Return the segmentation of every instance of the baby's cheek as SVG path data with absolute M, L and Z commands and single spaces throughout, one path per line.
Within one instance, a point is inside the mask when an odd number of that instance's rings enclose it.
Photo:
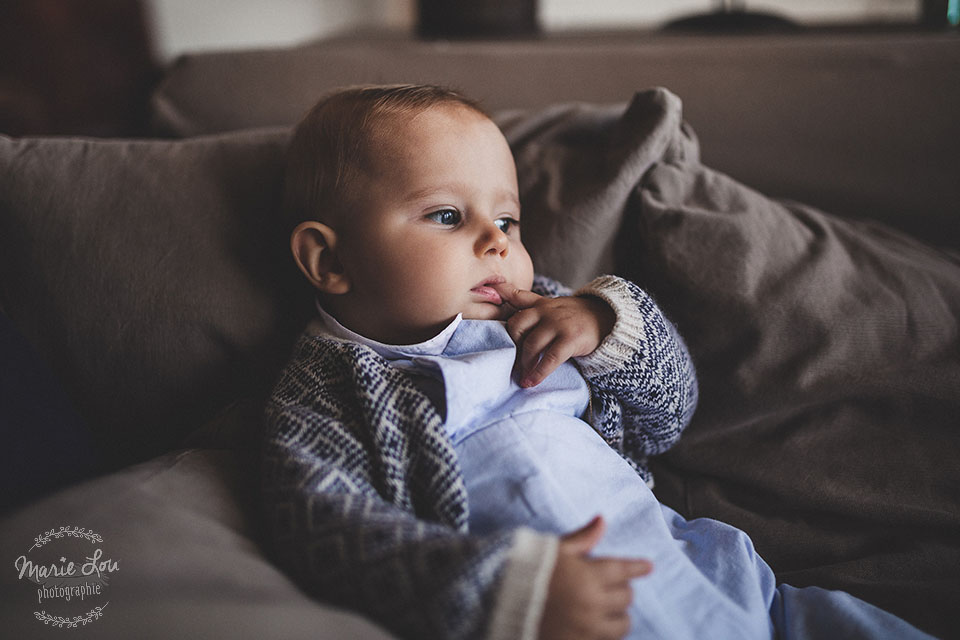
M 524 256 L 519 266 L 518 273 L 514 282 L 512 283 L 518 288 L 528 290 L 532 287 L 533 282 L 534 272 L 532 261 L 528 254 L 524 253 Z

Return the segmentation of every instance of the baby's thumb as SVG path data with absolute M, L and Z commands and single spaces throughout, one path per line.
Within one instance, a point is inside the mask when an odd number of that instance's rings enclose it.
M 597 515 L 589 522 L 581 528 L 563 536 L 562 541 L 564 549 L 569 552 L 580 554 L 586 554 L 597 544 L 604 534 L 605 528 L 605 523 L 601 515 Z

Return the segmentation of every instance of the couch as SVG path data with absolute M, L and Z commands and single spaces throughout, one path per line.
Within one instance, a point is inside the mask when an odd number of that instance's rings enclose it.
M 427 42 L 383 34 L 334 38 L 287 49 L 189 54 L 169 66 L 152 99 L 155 138 L 0 138 L 0 292 L 5 470 L 0 535 L 5 560 L 20 568 L 111 560 L 68 601 L 62 596 L 79 581 L 7 569 L 0 577 L 0 608 L 11 637 L 47 637 L 69 632 L 91 637 L 380 638 L 390 634 L 361 616 L 317 602 L 274 566 L 264 545 L 256 497 L 259 408 L 309 312 L 309 294 L 290 262 L 276 205 L 290 125 L 321 93 L 342 83 L 423 81 L 457 85 L 482 100 L 510 141 L 518 163 L 526 240 L 538 270 L 576 286 L 600 271 L 619 272 L 647 288 L 675 322 L 691 348 L 701 384 L 701 404 L 680 445 L 655 461 L 656 495 L 688 517 L 716 517 L 746 530 L 782 582 L 847 590 L 941 637 L 960 637 L 952 612 L 960 602 L 960 296 L 960 86 L 952 78 L 960 60 L 960 42 L 953 33 L 840 33 L 722 37 L 664 36 L 621 33 L 506 41 Z

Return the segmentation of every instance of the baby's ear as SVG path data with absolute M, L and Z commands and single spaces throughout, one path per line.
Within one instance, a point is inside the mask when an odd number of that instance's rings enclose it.
M 306 221 L 295 227 L 290 239 L 293 256 L 299 268 L 318 291 L 329 294 L 342 294 L 350 291 L 350 282 L 337 255 L 337 239 L 336 232 L 325 224 L 314 221 Z

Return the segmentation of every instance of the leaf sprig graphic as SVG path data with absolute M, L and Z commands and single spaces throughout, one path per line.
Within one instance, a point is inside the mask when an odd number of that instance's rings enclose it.
M 72 618 L 67 618 L 63 616 L 56 616 L 49 614 L 44 610 L 38 612 L 34 612 L 35 617 L 46 625 L 50 625 L 57 628 L 75 628 L 79 625 L 85 625 L 94 621 L 103 616 L 103 610 L 110 603 L 108 602 L 103 605 L 96 607 L 84 615 L 76 616 Z
M 50 542 L 53 539 L 59 539 L 65 536 L 77 538 L 83 538 L 94 544 L 103 541 L 103 538 L 92 530 L 88 530 L 84 527 L 78 527 L 62 526 L 57 529 L 52 529 L 35 538 L 35 542 L 28 552 L 34 548 L 39 548 Z

